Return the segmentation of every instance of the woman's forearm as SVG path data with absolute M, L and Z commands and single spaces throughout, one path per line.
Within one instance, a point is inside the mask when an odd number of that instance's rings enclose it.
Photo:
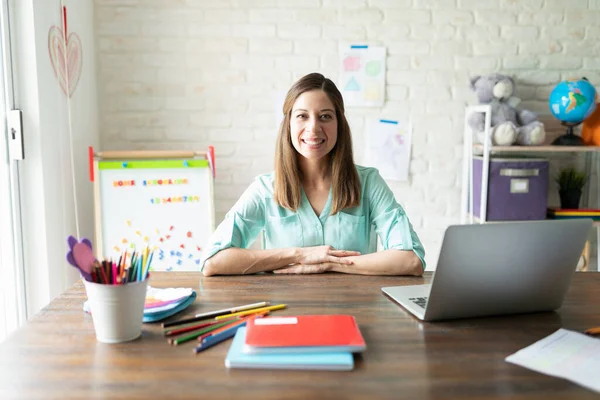
M 232 247 L 220 251 L 206 261 L 202 271 L 205 276 L 220 275 L 232 275 L 249 274 L 275 270 L 296 262 L 298 250 L 297 248 L 290 248 L 263 250 L 244 249 Z
M 332 270 L 338 272 L 355 274 L 374 275 L 408 275 L 421 276 L 423 273 L 423 267 L 420 259 L 413 251 L 390 249 L 374 253 L 357 256 L 347 257 L 354 263 L 350 264 L 337 264 Z

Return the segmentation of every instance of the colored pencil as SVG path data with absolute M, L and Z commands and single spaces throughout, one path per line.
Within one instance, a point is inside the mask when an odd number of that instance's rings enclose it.
M 210 326 L 199 330 L 194 331 L 186 335 L 171 339 L 168 341 L 173 345 L 178 345 L 191 340 L 195 339 L 202 334 L 221 327 L 231 323 L 228 321 L 215 324 Z
M 126 250 L 116 259 L 110 258 L 102 260 L 96 260 L 92 266 L 91 280 L 96 283 L 105 284 L 125 284 L 129 282 L 138 282 L 147 279 L 151 265 L 153 253 L 147 245 L 142 251 L 136 253 L 135 249 L 130 253 Z
M 163 328 L 164 331 L 168 331 L 185 328 L 202 324 L 209 323 L 211 324 L 221 322 L 225 322 L 225 320 L 220 321 L 216 321 L 213 319 L 206 319 L 202 321 L 196 321 L 184 324 L 179 324 L 174 326 L 170 326 L 166 328 Z M 229 319 L 239 319 L 239 317 L 232 317 Z
M 239 328 L 245 326 L 248 320 L 255 318 L 268 313 L 268 311 L 257 315 L 252 315 L 247 317 L 242 320 L 228 325 L 224 327 L 211 332 L 212 334 L 207 337 L 202 339 L 201 344 L 194 349 L 194 353 L 198 353 L 219 343 L 234 336 Z
M 123 283 L 124 279 L 123 272 L 124 271 L 125 259 L 126 257 L 123 255 L 121 255 L 119 259 L 119 274 L 121 283 Z
M 282 309 L 286 307 L 286 305 L 284 304 L 281 304 L 277 305 L 266 307 L 251 310 L 243 311 L 227 315 L 230 316 L 242 316 L 257 313 L 264 311 L 272 311 Z M 220 320 L 225 318 L 228 316 L 223 315 L 215 317 L 215 320 Z
M 137 278 L 136 278 L 138 282 L 142 281 L 142 271 L 143 257 L 139 257 L 138 261 L 138 265 L 136 269 L 137 274 Z
M 207 319 L 223 315 L 228 315 L 228 318 L 234 312 L 252 309 L 258 309 L 265 306 L 269 304 L 269 302 L 260 302 L 256 303 L 223 309 L 204 313 L 197 314 L 193 317 L 189 318 L 162 324 L 163 329 L 164 328 L 194 322 L 196 322 Z
M 213 336 L 209 337 L 193 350 L 196 354 L 221 342 L 234 336 L 239 328 L 245 326 L 247 321 L 242 322 L 229 328 L 225 331 L 219 333 Z
M 149 257 L 147 263 L 144 276 L 143 279 L 144 281 L 147 277 L 149 272 L 150 266 L 153 256 L 154 252 L 151 252 Z
M 191 324 L 180 326 L 175 327 L 175 329 L 165 330 L 164 333 L 165 336 L 172 336 L 187 332 L 196 330 L 224 322 L 230 322 L 234 320 L 239 320 L 239 317 L 234 317 L 230 320 L 222 321 L 215 321 L 205 322 L 197 324 Z
M 265 301 L 251 304 L 249 304 L 230 308 L 204 313 L 194 315 L 196 318 L 203 317 L 214 317 L 227 314 L 246 310 L 255 309 L 267 306 L 271 303 Z
M 110 271 L 107 266 L 107 262 L 105 259 L 102 263 L 102 267 L 105 272 L 106 276 L 106 281 L 104 281 L 108 284 L 111 284 L 112 282 L 111 276 L 110 275 Z
M 201 342 L 210 336 L 215 335 L 228 329 L 231 327 L 246 321 L 252 318 L 262 317 L 268 315 L 271 311 L 266 311 L 261 313 L 255 314 L 240 318 L 241 317 L 235 317 L 235 319 L 231 320 L 229 324 L 217 329 L 206 333 L 197 338 L 198 341 Z
M 179 335 L 184 333 L 201 329 L 219 323 L 216 321 L 213 322 L 205 323 L 177 329 L 166 331 L 164 332 L 164 336 L 174 336 Z
M 99 265 L 99 269 L 102 276 L 103 283 L 108 284 L 109 282 L 109 280 L 104 267 L 103 265 Z
M 116 262 L 116 267 L 117 283 L 120 284 L 122 279 L 121 270 L 122 255 L 120 255 L 117 264 Z
M 137 255 L 134 250 L 131 258 L 129 272 L 128 278 L 128 282 L 132 282 L 136 276 L 135 270 L 136 266 L 137 259 Z

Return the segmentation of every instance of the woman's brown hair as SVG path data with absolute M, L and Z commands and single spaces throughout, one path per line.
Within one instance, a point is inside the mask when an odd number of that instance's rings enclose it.
M 295 211 L 300 207 L 301 197 L 302 179 L 298 161 L 298 154 L 291 141 L 290 123 L 292 108 L 297 98 L 305 92 L 313 90 L 321 90 L 325 92 L 334 106 L 338 123 L 337 142 L 329 154 L 332 177 L 332 215 L 344 209 L 360 205 L 361 190 L 359 177 L 354 163 L 350 128 L 345 116 L 343 97 L 333 82 L 319 73 L 312 73 L 303 77 L 293 84 L 287 93 L 283 106 L 284 119 L 281 123 L 276 143 L 275 164 L 274 199 L 282 207 Z

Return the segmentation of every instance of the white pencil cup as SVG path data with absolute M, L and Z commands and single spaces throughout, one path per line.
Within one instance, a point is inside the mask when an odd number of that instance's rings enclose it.
M 130 341 L 141 336 L 142 324 L 148 279 L 144 281 L 116 285 L 95 283 L 84 280 L 86 290 L 88 298 L 88 304 L 92 317 L 97 340 L 106 343 L 116 343 Z

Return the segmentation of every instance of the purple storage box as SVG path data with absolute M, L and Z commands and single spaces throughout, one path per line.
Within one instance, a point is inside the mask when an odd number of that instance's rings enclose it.
M 549 164 L 548 160 L 536 158 L 490 158 L 487 205 L 487 221 L 524 220 L 542 220 L 546 218 L 549 177 Z M 474 216 L 480 217 L 480 213 L 483 157 L 473 157 L 473 189 Z

